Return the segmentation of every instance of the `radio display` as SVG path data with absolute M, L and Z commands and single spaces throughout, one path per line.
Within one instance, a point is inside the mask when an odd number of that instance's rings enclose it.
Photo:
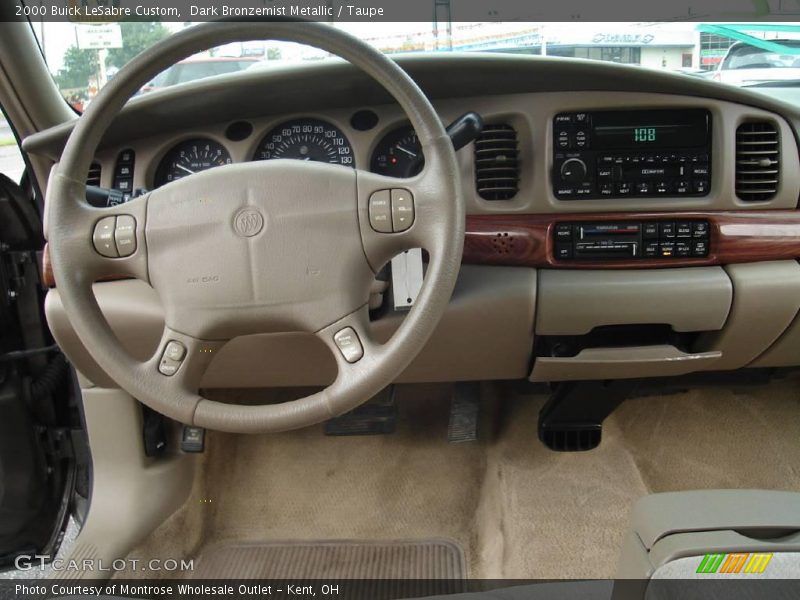
M 704 146 L 708 144 L 710 131 L 710 116 L 707 110 L 700 109 L 677 110 L 607 111 L 593 113 L 591 127 L 592 146 L 610 149 L 645 149 L 650 147 L 667 148 L 683 148 Z

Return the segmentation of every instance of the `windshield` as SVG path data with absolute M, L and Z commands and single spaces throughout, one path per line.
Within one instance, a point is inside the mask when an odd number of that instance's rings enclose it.
M 689 22 L 651 23 L 532 23 L 518 22 L 436 23 L 410 22 L 406 23 L 337 23 L 333 25 L 349 31 L 388 54 L 431 52 L 494 52 L 607 61 L 708 79 L 731 85 L 749 85 L 800 77 L 778 71 L 800 69 L 800 25 L 739 25 Z M 85 24 L 40 22 L 32 23 L 48 65 L 64 97 L 79 111 L 135 55 L 159 41 L 193 24 L 182 22 L 136 22 Z M 329 55 L 316 49 L 292 44 L 265 41 L 231 44 L 204 52 L 170 67 L 142 88 L 139 93 L 143 94 L 205 78 L 308 61 L 325 60 Z M 758 78 L 737 74 L 758 71 Z

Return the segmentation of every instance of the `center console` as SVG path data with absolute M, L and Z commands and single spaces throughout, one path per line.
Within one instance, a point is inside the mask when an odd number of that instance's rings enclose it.
M 711 113 L 704 109 L 677 109 L 667 110 L 605 111 L 560 113 L 553 118 L 553 153 L 552 192 L 559 200 L 637 198 L 665 196 L 701 197 L 709 194 L 711 178 Z

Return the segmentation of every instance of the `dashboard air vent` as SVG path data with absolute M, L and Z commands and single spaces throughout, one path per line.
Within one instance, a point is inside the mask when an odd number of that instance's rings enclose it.
M 488 200 L 507 200 L 512 198 L 517 194 L 519 186 L 519 179 L 518 142 L 516 129 L 507 124 L 486 124 L 474 143 L 476 189 L 481 198 Z
M 765 201 L 774 197 L 777 192 L 779 177 L 780 160 L 779 151 L 779 134 L 774 124 L 767 121 L 755 121 L 741 124 L 737 129 L 736 138 L 736 194 L 742 201 Z
M 96 186 L 100 187 L 101 181 L 101 173 L 102 169 L 101 164 L 97 162 L 93 162 L 90 166 L 86 182 L 87 185 Z

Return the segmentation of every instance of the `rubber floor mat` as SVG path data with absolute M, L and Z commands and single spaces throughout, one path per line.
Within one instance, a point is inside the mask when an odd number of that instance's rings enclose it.
M 365 579 L 461 580 L 466 577 L 464 552 L 457 544 L 444 540 L 379 542 L 367 541 L 304 541 L 269 543 L 223 543 L 205 549 L 196 561 L 192 579 L 230 578 L 235 579 Z

